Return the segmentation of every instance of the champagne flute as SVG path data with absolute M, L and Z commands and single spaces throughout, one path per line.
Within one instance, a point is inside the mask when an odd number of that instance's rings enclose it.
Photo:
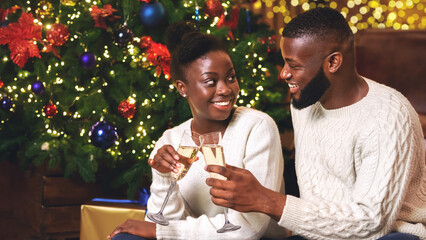
M 221 132 L 213 132 L 211 133 L 204 134 L 200 136 L 201 147 L 201 151 L 205 159 L 206 165 L 214 165 L 225 166 L 225 160 L 222 143 L 222 136 Z M 235 225 L 230 222 L 228 218 L 228 208 L 224 207 L 224 211 L 225 223 L 222 228 L 217 230 L 218 233 L 224 233 L 224 232 L 237 230 L 241 228 L 241 226 Z M 210 177 L 225 180 L 227 178 L 217 173 L 210 173 Z
M 177 151 L 180 156 L 179 162 L 180 166 L 177 173 L 171 171 L 172 180 L 166 196 L 162 205 L 158 213 L 148 213 L 147 217 L 154 222 L 166 226 L 170 223 L 165 219 L 163 215 L 163 211 L 172 192 L 178 180 L 182 179 L 186 174 L 190 168 L 196 157 L 201 143 L 199 138 L 199 134 L 193 131 L 185 130 L 182 135 L 182 137 Z

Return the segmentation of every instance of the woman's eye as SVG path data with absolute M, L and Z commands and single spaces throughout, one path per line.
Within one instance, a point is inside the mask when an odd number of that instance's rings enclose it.
M 228 81 L 232 82 L 236 80 L 236 76 L 234 75 L 232 75 L 228 77 Z
M 208 85 L 214 85 L 215 83 L 215 81 L 211 79 L 207 79 L 206 81 L 205 79 L 205 83 Z

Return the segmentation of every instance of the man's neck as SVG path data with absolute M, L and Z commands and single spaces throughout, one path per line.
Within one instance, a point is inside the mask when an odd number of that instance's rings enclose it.
M 334 84 L 328 89 L 324 95 L 320 100 L 323 107 L 327 109 L 335 109 L 340 108 L 351 105 L 359 101 L 367 95 L 368 91 L 368 85 L 364 79 L 358 74 L 355 71 L 350 77 L 346 77 L 346 79 L 341 78 L 339 79 L 334 79 Z

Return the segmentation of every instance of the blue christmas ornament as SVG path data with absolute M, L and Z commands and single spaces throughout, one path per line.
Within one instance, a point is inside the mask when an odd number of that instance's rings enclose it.
M 86 69 L 90 69 L 90 68 L 94 67 L 96 62 L 95 57 L 92 53 L 88 52 L 86 52 L 80 55 L 80 66 L 81 66 Z
M 9 98 L 5 96 L 0 100 L 0 107 L 4 110 L 10 110 L 11 107 L 12 109 L 13 104 L 10 98 Z
M 104 149 L 104 150 L 110 148 L 114 143 L 117 140 L 118 136 L 117 131 L 115 127 L 109 123 L 105 121 L 99 121 L 93 125 L 90 132 L 89 131 L 89 136 L 92 144 L 97 147 Z
M 38 95 L 44 92 L 45 87 L 44 86 L 43 82 L 39 80 L 38 80 L 34 82 L 33 82 L 31 86 L 31 90 L 37 95 Z
M 156 1 L 152 1 L 152 2 L 143 4 L 139 13 L 139 18 L 142 23 L 143 24 L 150 27 L 153 27 L 157 25 L 164 19 L 165 15 L 165 11 L 164 7 L 161 3 Z

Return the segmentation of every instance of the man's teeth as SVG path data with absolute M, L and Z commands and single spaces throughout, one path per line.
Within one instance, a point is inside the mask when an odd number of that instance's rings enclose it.
M 291 88 L 295 88 L 299 86 L 300 85 L 294 84 L 295 85 L 291 84 L 289 84 L 287 85 Z
M 230 104 L 230 101 L 225 101 L 223 102 L 214 102 L 214 104 L 218 105 L 225 106 Z

